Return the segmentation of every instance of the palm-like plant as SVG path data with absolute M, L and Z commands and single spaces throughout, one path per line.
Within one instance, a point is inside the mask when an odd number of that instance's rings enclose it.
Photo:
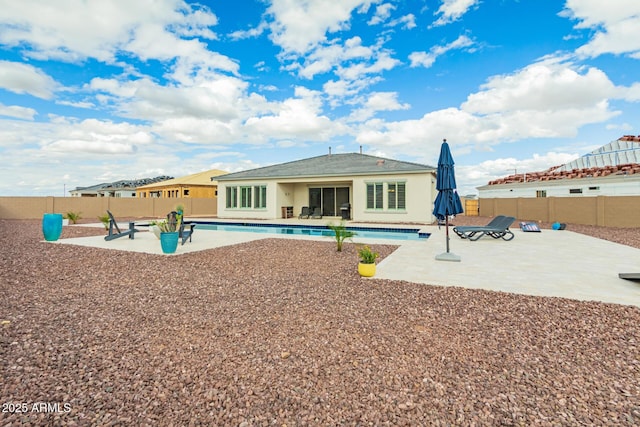
M 108 214 L 104 214 L 106 215 L 102 215 L 98 216 L 98 218 L 103 224 L 105 228 L 106 231 L 107 229 L 108 231 L 109 227 L 110 218 Z
M 81 212 L 75 212 L 69 211 L 71 212 L 67 212 L 64 216 L 64 218 L 68 219 L 72 224 L 76 224 L 79 219 L 81 218 L 80 213 Z
M 337 245 L 337 252 L 341 252 L 343 247 L 343 243 L 346 239 L 350 239 L 357 234 L 355 232 L 347 229 L 343 220 L 341 223 L 337 225 L 332 224 L 328 224 L 328 228 L 335 232 L 335 238 Z

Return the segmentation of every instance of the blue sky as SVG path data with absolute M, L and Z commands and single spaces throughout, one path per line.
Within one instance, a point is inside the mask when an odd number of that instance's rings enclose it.
M 640 134 L 640 37 L 640 3 L 636 0 L 577 0 L 555 1 L 523 0 L 397 0 L 273 0 L 269 1 L 89 0 L 0 0 L 0 196 L 61 195 L 78 186 L 162 175 L 180 176 L 212 169 L 238 171 L 332 152 L 363 152 L 436 166 L 441 140 L 446 137 L 454 157 L 460 194 L 470 194 L 491 180 L 511 173 L 543 170 L 567 162 L 625 134 Z

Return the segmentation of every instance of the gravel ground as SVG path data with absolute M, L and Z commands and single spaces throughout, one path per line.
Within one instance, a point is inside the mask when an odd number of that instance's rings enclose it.
M 344 253 L 337 253 L 333 242 L 270 239 L 171 257 L 42 243 L 40 221 L 0 220 L 0 234 L 7 245 L 0 255 L 0 405 L 0 425 L 228 425 L 232 426 L 359 425 L 640 425 L 640 311 L 637 307 L 370 279 L 357 276 L 355 247 L 346 243 Z M 640 247 L 640 229 L 624 230 L 569 225 L 569 229 Z M 101 233 L 95 229 L 64 227 L 63 238 Z M 486 223 L 489 219 L 460 217 L 454 223 Z M 396 248 L 390 245 L 374 247 L 384 258 Z

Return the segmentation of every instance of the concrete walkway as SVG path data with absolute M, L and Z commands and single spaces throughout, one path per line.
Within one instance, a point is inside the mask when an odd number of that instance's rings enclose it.
M 450 251 L 461 257 L 461 262 L 436 261 L 435 256 L 446 251 L 445 228 L 427 227 L 433 232 L 427 242 L 407 242 L 379 263 L 376 277 L 445 286 L 453 286 L 500 291 L 530 295 L 563 297 L 581 300 L 591 300 L 640 306 L 640 282 L 620 279 L 618 273 L 640 272 L 640 249 L 634 248 L 568 231 L 543 230 L 539 233 L 529 233 L 513 230 L 515 237 L 512 241 L 497 240 L 486 236 L 475 242 L 461 239 L 450 231 Z
M 568 231 L 544 230 L 540 233 L 526 233 L 514 229 L 515 239 L 508 241 L 484 237 L 474 242 L 463 240 L 450 231 L 450 251 L 461 257 L 461 262 L 436 261 L 435 256 L 446 251 L 445 227 L 429 226 L 407 226 L 431 233 L 430 239 L 416 241 L 355 238 L 355 243 L 384 244 L 397 244 L 399 248 L 378 264 L 376 278 L 398 280 L 444 286 L 456 286 L 541 296 L 553 296 L 640 306 L 640 281 L 621 280 L 617 274 L 640 272 L 640 249 L 630 247 Z M 263 233 L 196 230 L 192 242 L 179 247 L 175 255 L 267 238 L 287 238 L 332 241 L 332 238 L 317 236 L 294 236 Z M 138 232 L 133 241 L 125 237 L 107 242 L 102 236 L 84 237 L 60 240 L 55 243 L 97 247 L 162 255 L 159 242 L 151 232 Z M 273 221 L 280 223 L 292 223 L 292 221 Z M 364 225 L 352 223 L 348 225 Z

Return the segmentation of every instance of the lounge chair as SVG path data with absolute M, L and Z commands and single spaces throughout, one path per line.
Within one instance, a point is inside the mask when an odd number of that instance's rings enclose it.
M 311 218 L 315 218 L 318 219 L 322 218 L 322 211 L 320 207 L 315 207 L 312 214 L 311 213 Z
M 515 222 L 515 218 L 509 216 L 495 217 L 487 226 L 476 226 L 454 227 L 453 229 L 456 234 L 460 237 L 471 241 L 475 241 L 486 235 L 496 239 L 501 238 L 506 241 L 512 240 L 515 236 L 508 228 Z
M 640 281 L 640 273 L 619 273 L 619 278 L 623 279 L 628 280 Z
M 108 234 L 104 239 L 108 241 L 116 239 L 122 237 L 127 236 L 131 239 L 134 239 L 135 232 L 139 231 L 135 227 L 135 222 L 129 222 L 129 229 L 124 231 L 120 229 L 112 213 L 107 210 L 107 213 L 109 217 L 109 223 Z
M 466 238 L 464 233 L 468 231 L 472 232 L 480 228 L 489 227 L 493 227 L 497 225 L 501 221 L 506 217 L 503 215 L 498 215 L 492 219 L 489 223 L 483 226 L 476 226 L 478 225 L 470 226 L 457 226 L 452 229 L 457 234 L 462 238 Z M 441 225 L 439 219 L 438 226 Z M 444 224 L 444 220 L 442 220 L 442 226 Z
M 179 236 L 181 239 L 181 244 L 184 245 L 187 240 L 192 241 L 192 237 L 196 224 L 190 222 L 186 222 L 182 220 L 179 229 L 178 227 Z M 177 219 L 178 213 L 175 211 L 171 211 L 167 216 L 167 223 L 177 225 Z
M 307 218 L 307 220 L 310 216 L 310 210 L 308 206 L 303 206 L 301 212 L 299 216 L 299 219 Z

